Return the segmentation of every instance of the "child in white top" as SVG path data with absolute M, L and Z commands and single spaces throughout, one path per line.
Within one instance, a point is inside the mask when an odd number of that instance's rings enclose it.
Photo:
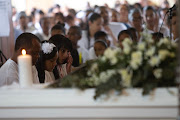
M 56 46 L 54 44 L 47 41 L 43 41 L 42 46 L 42 50 L 40 54 L 40 57 L 36 65 L 36 67 L 38 71 L 38 75 L 40 83 L 54 82 L 55 81 L 53 77 L 51 77 L 50 72 L 52 72 L 55 66 L 56 66 L 56 62 L 58 57 L 58 54 Z

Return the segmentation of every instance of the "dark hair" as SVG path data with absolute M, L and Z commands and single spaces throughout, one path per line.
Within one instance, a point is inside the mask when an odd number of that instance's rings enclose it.
M 61 30 L 65 35 L 65 30 L 64 25 L 65 27 L 64 23 L 61 23 L 59 22 L 51 28 L 51 32 L 54 30 Z
M 158 41 L 164 37 L 163 33 L 159 32 L 154 32 L 156 33 L 152 33 L 152 37 L 154 40 L 158 42 Z
M 45 61 L 48 60 L 52 59 L 54 56 L 55 58 L 55 56 L 57 52 L 57 48 L 55 47 L 53 47 L 53 49 L 51 53 L 47 54 L 43 52 L 43 49 L 40 53 L 40 56 L 36 64 L 36 66 L 38 73 L 39 81 L 40 83 L 44 83 L 45 81 L 44 82 L 45 78 Z M 47 41 L 42 41 L 42 44 L 47 43 L 51 43 Z
M 70 40 L 64 36 L 62 35 L 56 35 L 52 36 L 49 40 L 51 42 L 57 47 L 58 51 L 62 48 L 69 49 L 67 50 L 72 51 L 72 44 Z M 60 78 L 59 73 L 57 69 L 57 66 L 56 66 L 53 71 L 55 78 L 55 79 L 59 79 Z M 59 61 L 58 63 L 59 60 L 57 60 L 57 64 L 59 64 Z
M 16 40 L 15 47 L 15 51 L 16 51 L 21 48 L 28 49 L 32 48 L 33 44 L 32 43 L 33 40 L 38 40 L 36 41 L 40 42 L 40 39 L 38 37 L 31 33 L 22 33 L 21 36 L 20 34 Z
M 137 31 L 135 28 L 131 27 L 132 28 L 128 28 L 128 30 L 132 36 L 132 40 L 137 42 L 137 33 L 136 35 Z
M 94 45 L 96 43 L 100 43 L 102 45 L 106 48 L 108 47 L 107 43 L 103 40 L 99 40 L 95 41 Z
M 35 14 L 39 14 L 44 15 L 44 12 L 41 10 L 37 10 L 36 9 Z
M 123 34 L 128 34 L 133 41 L 133 39 L 132 35 L 129 30 L 121 30 L 123 31 L 119 32 L 118 37 L 118 41 L 119 39 L 119 37 Z
M 78 26 L 72 26 L 68 29 L 75 29 L 76 30 L 78 35 L 81 36 L 82 36 L 82 31 L 80 27 Z
M 151 10 L 155 13 L 158 12 L 154 9 L 155 8 L 151 6 L 147 6 L 143 8 L 143 13 L 144 13 L 149 10 Z
M 74 17 L 72 15 L 68 15 L 65 17 L 65 21 L 68 22 L 71 20 L 74 20 Z
M 54 18 L 58 16 L 60 16 L 63 21 L 65 21 L 65 17 L 64 17 L 63 13 L 59 12 L 57 14 L 56 12 Z
M 106 38 L 107 36 L 107 34 L 105 32 L 101 31 L 97 31 L 94 36 L 95 40 L 100 39 L 100 38 L 105 36 Z
M 57 47 L 58 51 L 62 48 L 69 49 L 67 50 L 72 51 L 72 44 L 70 40 L 66 37 L 62 35 L 58 35 L 60 34 L 52 36 L 49 40 L 51 42 Z
M 90 13 L 88 16 L 87 27 L 87 31 L 88 45 L 88 50 L 91 46 L 90 45 L 90 34 L 88 22 L 90 21 L 93 22 L 98 19 L 101 18 L 101 15 L 97 13 Z

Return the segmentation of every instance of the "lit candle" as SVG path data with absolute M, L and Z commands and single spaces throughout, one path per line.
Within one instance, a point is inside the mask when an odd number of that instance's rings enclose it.
M 27 55 L 26 52 L 26 51 L 24 48 L 22 51 L 22 55 L 19 55 L 18 57 L 18 61 L 19 77 L 19 82 L 21 87 L 24 88 L 31 87 L 32 85 L 32 59 L 31 55 Z

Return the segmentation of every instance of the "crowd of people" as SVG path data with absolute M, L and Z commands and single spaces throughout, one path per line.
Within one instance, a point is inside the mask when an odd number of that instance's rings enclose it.
M 40 83 L 53 82 L 66 76 L 88 60 L 96 59 L 104 54 L 104 51 L 108 48 L 116 49 L 118 47 L 123 48 L 122 41 L 127 37 L 135 43 L 141 42 L 141 33 L 152 34 L 154 40 L 157 41 L 161 38 L 168 37 L 173 42 L 178 42 L 179 38 L 178 35 L 177 14 L 176 9 L 171 9 L 172 14 L 169 19 L 169 4 L 167 0 L 163 2 L 163 7 L 151 6 L 143 6 L 139 3 L 135 3 L 134 5 L 116 3 L 115 8 L 109 8 L 108 5 L 90 7 L 86 10 L 77 12 L 73 9 L 68 9 L 68 13 L 62 13 L 59 5 L 56 5 L 49 9 L 48 13 L 46 15 L 41 9 L 33 8 L 30 16 L 27 16 L 24 11 L 17 13 L 14 7 L 12 17 L 14 28 L 15 48 L 13 56 L 7 60 L 5 64 L 0 69 L 0 86 L 6 85 L 10 85 L 14 82 L 19 82 L 17 56 L 21 54 L 21 49 L 26 49 L 28 54 L 32 55 L 33 73 L 33 83 Z

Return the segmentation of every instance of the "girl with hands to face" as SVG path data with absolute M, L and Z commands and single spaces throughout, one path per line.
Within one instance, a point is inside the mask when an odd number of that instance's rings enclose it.
M 58 50 L 58 56 L 57 65 L 54 70 L 53 73 L 54 71 L 54 75 L 56 79 L 62 78 L 64 77 L 71 72 L 72 65 L 73 59 L 71 55 L 72 48 L 72 44 L 70 40 L 64 36 L 62 35 L 55 35 L 51 37 L 49 41 L 53 43 L 55 46 L 56 44 L 56 46 Z

